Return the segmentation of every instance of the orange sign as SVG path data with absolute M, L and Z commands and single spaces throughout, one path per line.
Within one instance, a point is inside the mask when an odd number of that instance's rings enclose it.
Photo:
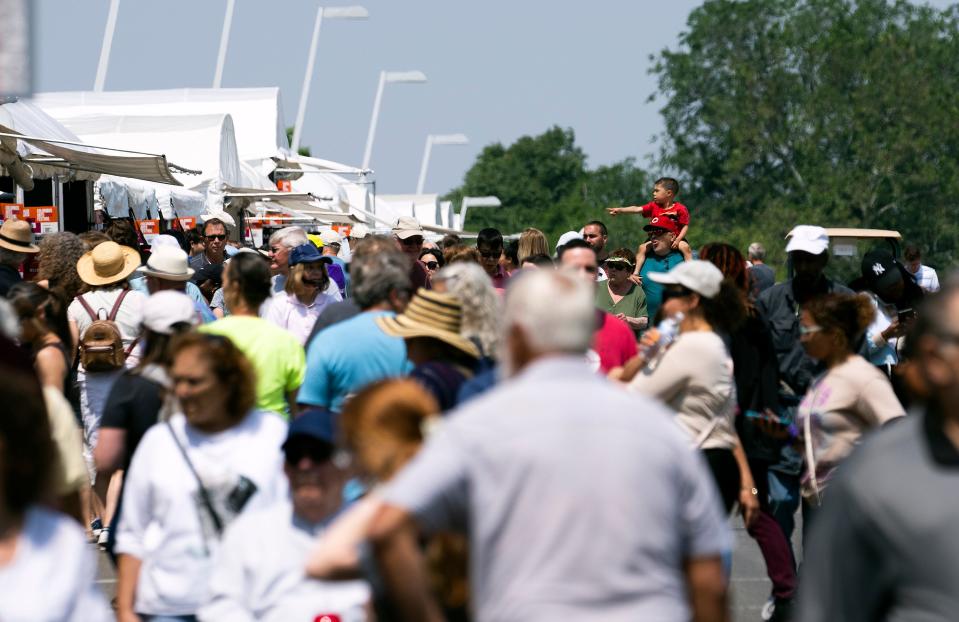
M 287 179 L 278 179 L 276 185 L 278 190 L 284 192 L 292 192 L 292 184 L 291 180 Z
M 20 204 L 0 204 L 3 208 L 4 215 L 4 219 L 16 218 L 36 222 L 47 223 L 59 221 L 58 207 L 54 206 L 39 206 L 25 207 Z
M 331 228 L 338 233 L 344 238 L 348 238 L 351 232 L 352 226 L 347 224 L 332 224 Z
M 196 217 L 180 217 L 179 220 L 181 226 L 184 230 L 188 230 L 196 228 Z
M 159 225 L 160 221 L 157 219 L 148 219 L 146 220 L 141 220 L 137 221 L 140 229 L 144 236 L 159 235 Z
M 26 207 L 21 204 L 0 204 L 0 212 L 5 220 L 14 218 L 27 221 L 31 224 L 32 229 L 35 234 L 42 234 L 59 231 L 59 217 L 57 206 L 36 206 Z

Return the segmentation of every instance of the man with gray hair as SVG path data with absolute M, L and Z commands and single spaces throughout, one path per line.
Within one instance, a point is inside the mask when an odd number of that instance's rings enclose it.
M 765 290 L 775 285 L 776 277 L 775 272 L 771 267 L 764 263 L 766 255 L 766 249 L 760 242 L 755 242 L 749 245 L 748 250 L 749 270 L 748 270 L 751 295 L 755 298 Z
M 402 375 L 410 370 L 403 339 L 386 335 L 376 324 L 376 317 L 400 313 L 405 309 L 412 292 L 409 276 L 409 263 L 394 241 L 384 236 L 369 236 L 358 244 L 353 259 L 353 301 L 358 311 L 355 315 L 324 328 L 308 339 L 306 378 L 298 394 L 298 402 L 307 407 L 324 407 L 338 413 L 346 396 L 357 391 L 367 384 L 384 378 Z M 331 305 L 318 319 L 318 324 L 331 308 L 341 306 L 348 313 L 349 301 Z
M 303 244 L 310 243 L 306 232 L 303 228 L 296 226 L 289 226 L 276 231 L 269 237 L 269 252 L 271 263 L 270 268 L 273 273 L 271 281 L 271 292 L 276 293 L 283 292 L 290 269 L 289 262 L 289 254 L 292 249 Z
M 670 420 L 670 413 L 652 400 L 625 393 L 589 370 L 585 358 L 595 328 L 594 291 L 584 279 L 562 272 L 534 271 L 514 279 L 506 293 L 504 371 L 510 377 L 497 388 L 454 411 L 413 460 L 380 493 L 385 503 L 374 519 L 370 535 L 391 603 L 401 619 L 440 620 L 417 542 L 420 535 L 469 527 L 471 596 L 477 620 L 725 620 L 727 605 L 721 558 L 732 543 L 716 491 L 703 460 Z

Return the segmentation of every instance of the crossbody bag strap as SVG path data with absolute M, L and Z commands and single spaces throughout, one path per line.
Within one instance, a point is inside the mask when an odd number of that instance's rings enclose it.
M 168 419 L 165 424 L 171 435 L 176 445 L 197 482 L 198 488 L 202 503 L 210 514 L 215 529 L 218 535 L 222 535 L 223 529 L 223 524 L 221 518 L 214 508 L 209 494 L 187 453 L 186 450 L 180 442 Z

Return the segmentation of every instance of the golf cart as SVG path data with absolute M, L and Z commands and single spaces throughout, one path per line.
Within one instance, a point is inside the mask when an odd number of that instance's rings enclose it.
M 861 276 L 861 263 L 863 255 L 870 250 L 881 248 L 888 250 L 896 259 L 900 259 L 902 254 L 901 243 L 902 237 L 899 232 L 891 230 L 844 228 L 827 228 L 826 232 L 830 239 L 830 258 L 826 270 L 827 276 L 835 281 L 846 284 Z M 787 278 L 793 278 L 793 268 L 791 260 L 787 258 Z

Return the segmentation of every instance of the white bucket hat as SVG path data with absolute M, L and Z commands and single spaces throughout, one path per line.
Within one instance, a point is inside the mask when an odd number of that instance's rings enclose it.
M 188 281 L 196 271 L 188 266 L 188 255 L 182 249 L 163 245 L 155 249 L 144 266 L 139 267 L 137 271 L 143 275 L 173 281 Z

